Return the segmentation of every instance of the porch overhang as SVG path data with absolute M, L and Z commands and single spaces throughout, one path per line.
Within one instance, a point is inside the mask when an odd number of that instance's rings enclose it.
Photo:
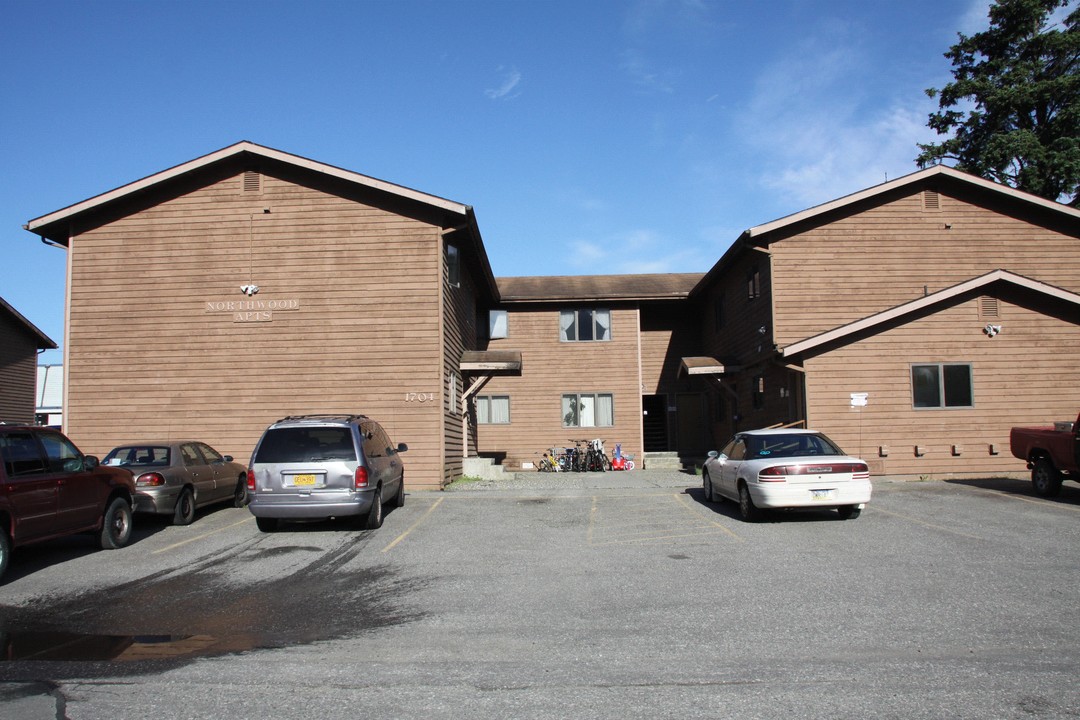
M 737 371 L 739 368 L 735 366 L 725 365 L 715 358 L 706 356 L 682 357 L 679 373 L 691 376 L 698 376 L 698 375 L 718 377 L 728 373 Z
M 462 372 L 481 372 L 485 373 L 502 372 L 520 372 L 522 365 L 522 355 L 520 351 L 464 351 L 458 368 Z

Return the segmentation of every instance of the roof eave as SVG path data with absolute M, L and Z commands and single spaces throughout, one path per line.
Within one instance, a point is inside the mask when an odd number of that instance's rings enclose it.
M 57 228 L 81 214 L 95 210 L 168 181 L 239 155 L 249 154 L 298 167 L 428 205 L 465 217 L 471 213 L 469 206 L 306 158 L 245 141 L 241 141 L 219 150 L 135 181 L 29 221 L 23 226 L 26 230 L 63 244 L 68 240 L 66 234 L 60 234 Z

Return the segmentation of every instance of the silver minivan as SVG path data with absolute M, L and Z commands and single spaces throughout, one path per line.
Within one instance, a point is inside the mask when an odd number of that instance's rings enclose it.
M 403 443 L 393 445 L 384 429 L 377 422 L 363 415 L 303 415 L 284 418 L 268 426 L 253 452 L 247 476 L 250 509 L 261 531 L 275 532 L 281 520 L 354 517 L 368 530 L 380 527 L 383 520 L 383 504 L 388 498 L 395 508 L 404 505 L 404 476 L 400 455 L 408 447 Z

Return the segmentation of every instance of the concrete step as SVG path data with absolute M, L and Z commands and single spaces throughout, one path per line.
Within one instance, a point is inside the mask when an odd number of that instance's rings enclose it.
M 645 469 L 654 470 L 681 470 L 683 467 L 683 463 L 677 452 L 646 452 L 643 459 Z
M 502 465 L 496 465 L 492 458 L 476 457 L 463 458 L 462 476 L 495 480 L 509 477 Z

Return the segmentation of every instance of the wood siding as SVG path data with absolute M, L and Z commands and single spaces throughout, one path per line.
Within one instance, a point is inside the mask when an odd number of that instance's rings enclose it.
M 122 216 L 71 239 L 71 255 L 67 430 L 83 450 L 102 454 L 117 444 L 157 438 L 197 438 L 245 463 L 266 424 L 291 414 L 353 412 L 379 419 L 394 441 L 411 446 L 404 460 L 411 485 L 439 487 L 444 479 L 444 421 L 438 403 L 417 398 L 441 398 L 443 353 L 440 347 L 441 236 L 439 227 L 289 179 L 263 174 L 255 188 L 239 173 Z M 298 310 L 274 310 L 271 322 L 234 322 L 232 312 L 207 311 L 209 302 L 246 301 L 238 288 L 250 280 L 262 288 L 252 301 L 297 301 Z
M 620 443 L 624 453 L 640 456 L 641 383 L 638 372 L 639 312 L 635 306 L 611 306 L 590 303 L 572 307 L 603 307 L 611 310 L 611 340 L 598 342 L 560 342 L 559 305 L 508 308 L 508 338 L 489 341 L 490 350 L 519 350 L 523 353 L 521 376 L 493 377 L 480 392 L 481 396 L 506 395 L 510 397 L 510 425 L 478 425 L 478 443 L 481 454 L 500 457 L 508 469 L 520 468 L 523 463 L 536 462 L 545 448 L 568 446 L 570 439 L 603 438 L 611 457 L 616 443 Z M 614 427 L 563 427 L 561 396 L 570 393 L 611 393 L 614 405 Z
M 33 424 L 35 419 L 35 402 L 37 342 L 17 321 L 5 312 L 0 311 L 0 422 L 27 424 Z
M 1015 425 L 1045 425 L 1057 420 L 1073 420 L 1080 406 L 1080 370 L 1075 361 L 1076 348 L 1080 347 L 1080 323 L 1006 300 L 999 302 L 1001 333 L 991 338 L 981 330 L 987 321 L 979 315 L 978 299 L 974 299 L 806 360 L 806 377 L 810 427 L 826 432 L 846 450 L 870 460 L 874 473 L 909 475 L 964 476 L 1025 475 L 1025 463 L 1012 457 L 1009 451 L 1009 429 Z M 913 409 L 911 363 L 971 363 L 974 408 Z M 850 394 L 869 392 L 867 407 L 852 409 Z M 917 457 L 915 447 L 923 448 L 925 453 Z
M 775 342 L 783 346 L 957 284 L 996 269 L 1002 269 L 1075 292 L 1080 291 L 1080 241 L 1075 233 L 1070 235 L 953 196 L 944 191 L 939 194 L 940 210 L 924 209 L 923 192 L 918 191 L 771 242 L 773 289 L 775 296 Z

